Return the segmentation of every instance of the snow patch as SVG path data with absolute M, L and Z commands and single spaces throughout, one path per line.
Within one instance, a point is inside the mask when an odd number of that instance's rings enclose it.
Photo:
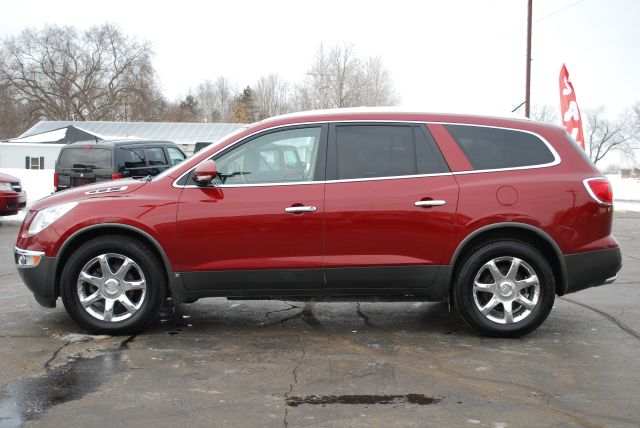
M 20 179 L 23 189 L 27 194 L 27 208 L 22 210 L 18 214 L 11 216 L 6 216 L 0 217 L 0 221 L 18 222 L 22 222 L 30 206 L 38 200 L 50 195 L 54 192 L 53 181 L 54 169 L 33 170 L 17 168 L 0 168 L 0 172 L 11 175 Z
M 66 135 L 67 128 L 63 128 L 55 130 L 21 138 L 17 138 L 9 141 L 9 142 L 24 143 L 44 143 L 58 141 L 64 139 Z

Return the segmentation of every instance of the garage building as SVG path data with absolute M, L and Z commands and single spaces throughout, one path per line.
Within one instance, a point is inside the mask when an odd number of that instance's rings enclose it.
M 61 148 L 66 144 L 81 141 L 97 141 L 115 139 L 139 139 L 168 140 L 180 145 L 187 154 L 192 154 L 196 143 L 211 143 L 244 126 L 243 124 L 229 123 L 193 123 L 147 122 L 66 121 L 41 121 L 20 136 L 0 143 L 0 168 L 53 169 Z

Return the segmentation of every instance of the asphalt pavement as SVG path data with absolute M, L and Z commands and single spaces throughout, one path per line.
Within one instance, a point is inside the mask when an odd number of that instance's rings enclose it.
M 444 303 L 316 303 L 206 299 L 180 307 L 178 313 L 165 316 L 142 334 L 128 337 L 88 336 L 69 319 L 60 302 L 55 310 L 41 308 L 21 282 L 13 264 L 12 250 L 18 225 L 0 221 L 0 427 L 122 426 L 151 427 L 178 426 L 265 427 L 366 427 L 482 426 L 487 427 L 552 426 L 557 427 L 640 426 L 640 213 L 616 212 L 613 229 L 622 246 L 624 267 L 616 283 L 558 298 L 548 319 L 536 332 L 519 339 L 494 339 L 478 336 Z

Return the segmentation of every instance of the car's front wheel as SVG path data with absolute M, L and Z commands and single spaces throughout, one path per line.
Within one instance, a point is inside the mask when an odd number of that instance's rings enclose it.
M 473 327 L 484 334 L 496 337 L 518 337 L 534 330 L 546 319 L 552 307 L 555 297 L 555 284 L 552 269 L 543 255 L 535 248 L 523 242 L 517 241 L 494 241 L 474 249 L 457 273 L 454 283 L 454 295 L 456 304 L 465 320 Z
M 145 328 L 154 318 L 165 294 L 165 281 L 160 262 L 150 249 L 139 241 L 121 236 L 109 236 L 88 241 L 75 250 L 66 263 L 61 276 L 61 294 L 64 305 L 71 318 L 84 329 L 97 334 L 132 334 Z

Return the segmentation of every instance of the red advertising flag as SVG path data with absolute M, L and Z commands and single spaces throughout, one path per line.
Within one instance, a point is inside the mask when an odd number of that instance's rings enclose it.
M 585 146 L 581 116 L 576 100 L 575 92 L 572 84 L 569 78 L 569 74 L 564 63 L 559 76 L 560 96 L 561 114 L 564 125 L 567 131 L 581 147 L 584 151 Z

